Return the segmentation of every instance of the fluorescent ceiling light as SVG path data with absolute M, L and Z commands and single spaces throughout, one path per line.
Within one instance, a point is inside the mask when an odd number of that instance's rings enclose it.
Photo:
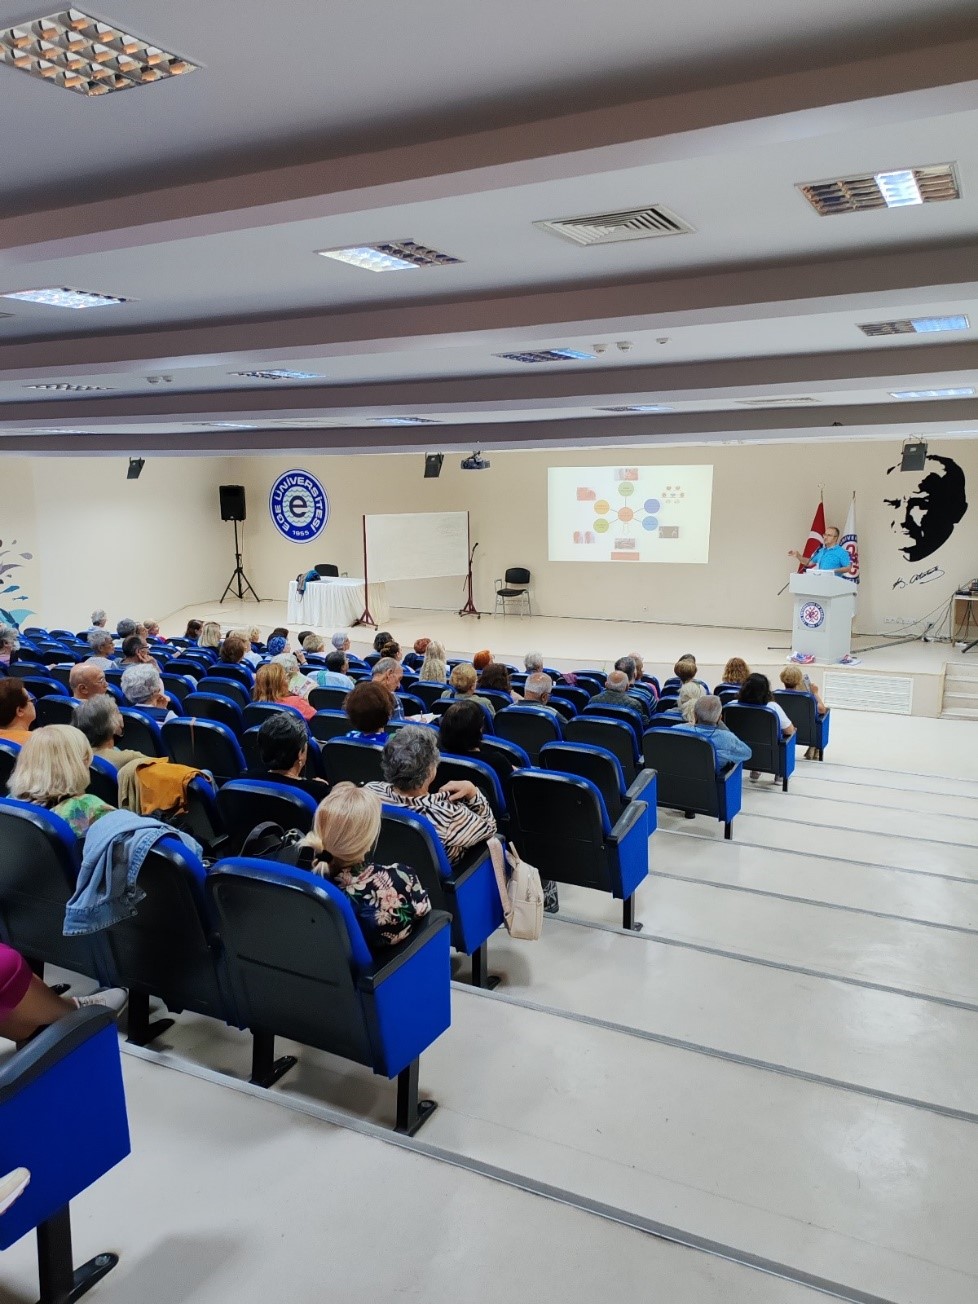
M 201 422 L 193 423 L 196 428 L 241 430 L 256 429 L 260 427 L 256 424 L 224 421 L 216 421 L 212 422 Z
M 500 359 L 528 364 L 570 360 L 592 360 L 597 356 L 593 353 L 566 348 L 557 348 L 544 350 L 511 352 L 493 355 Z
M 321 256 L 374 272 L 418 269 L 426 267 L 455 265 L 463 260 L 423 246 L 411 239 L 374 244 L 315 251 Z
M 858 324 L 858 328 L 869 337 L 881 337 L 901 334 L 930 333 L 965 330 L 970 328 L 969 318 L 964 314 L 945 317 L 925 317 Z
M 961 387 L 957 388 L 944 388 L 900 391 L 890 392 L 890 396 L 895 399 L 906 400 L 945 399 L 969 397 L 975 396 L 976 390 L 972 387 Z
M 78 384 L 63 382 L 56 383 L 32 383 L 24 387 L 31 390 L 46 391 L 73 392 L 111 392 L 111 387 L 83 384 Z
M 324 378 L 319 374 L 287 369 L 274 369 L 270 370 L 237 371 L 228 374 L 236 377 L 266 380 L 288 380 L 315 379 Z
M 655 404 L 641 405 L 624 405 L 605 407 L 596 410 L 603 412 L 623 414 L 642 413 L 658 413 L 671 412 L 675 410 L 674 406 Z
M 118 305 L 131 301 L 120 297 L 62 287 L 50 287 L 3 293 L 0 297 L 31 302 L 60 308 L 77 309 Z
M 438 424 L 434 419 L 414 416 L 406 417 L 389 417 L 369 418 L 370 423 L 387 426 L 409 426 L 429 424 Z
M 78 9 L 69 9 L 0 31 L 0 61 L 48 83 L 85 96 L 97 96 L 163 80 L 196 70 L 199 65 L 124 32 L 115 25 L 98 20 Z
M 809 183 L 798 183 L 796 187 L 821 216 L 923 204 L 960 198 L 960 190 L 953 162 L 913 168 L 897 169 Z

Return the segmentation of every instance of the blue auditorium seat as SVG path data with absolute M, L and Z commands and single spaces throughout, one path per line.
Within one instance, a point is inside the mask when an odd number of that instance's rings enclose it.
M 316 687 L 311 690 L 308 700 L 311 706 L 316 710 L 342 710 L 347 696 L 350 690 L 343 687 Z
M 613 753 L 621 765 L 626 785 L 631 785 L 636 779 L 641 768 L 641 756 L 639 744 L 631 724 L 614 718 L 585 712 L 568 723 L 564 732 L 564 739 L 569 742 L 586 744 L 603 748 Z
M 290 1056 L 276 1062 L 273 1043 L 278 1035 L 367 1066 L 376 1073 L 398 1080 L 396 1130 L 413 1136 L 436 1106 L 418 1098 L 419 1055 L 450 1026 L 449 917 L 437 910 L 420 922 L 410 938 L 377 958 L 370 954 L 348 897 L 323 879 L 300 869 L 261 860 L 234 858 L 222 861 L 208 874 L 208 890 L 219 917 L 232 993 L 243 1022 L 254 1037 L 252 1082 L 270 1088 L 296 1061 Z
M 645 801 L 631 800 L 618 820 L 613 826 L 599 790 L 592 782 L 576 775 L 546 770 L 523 770 L 511 776 L 513 840 L 524 858 L 537 867 L 543 879 L 605 891 L 623 902 L 623 928 L 639 930 L 634 917 L 634 893 L 648 874 L 648 815 Z
M 124 730 L 116 745 L 124 750 L 135 750 L 147 756 L 161 757 L 166 755 L 159 722 L 136 707 L 121 706 L 120 710 L 124 723 Z
M 53 724 L 72 725 L 74 709 L 80 704 L 74 697 L 51 694 L 37 699 L 35 706 L 36 712 L 36 720 L 32 728 L 38 728 Z
M 228 663 L 218 662 L 207 666 L 207 677 L 220 678 L 225 678 L 236 683 L 245 689 L 249 697 L 254 684 L 254 674 L 250 666 L 242 663 Z
M 278 824 L 284 829 L 297 829 L 306 834 L 311 828 L 318 804 L 314 796 L 296 787 L 276 782 L 272 775 L 267 779 L 245 778 L 231 781 L 222 786 L 217 795 L 217 806 L 230 841 L 229 853 L 237 854 L 245 838 L 258 824 L 268 821 Z
M 232 678 L 214 676 L 209 673 L 197 681 L 196 692 L 216 695 L 228 698 L 242 710 L 252 702 L 251 690 Z
M 256 726 L 260 727 L 271 714 L 284 712 L 289 712 L 295 715 L 298 719 L 303 720 L 303 715 L 294 707 L 287 704 L 275 702 L 252 702 L 243 709 L 242 716 L 244 729 L 247 730 Z
M 310 731 L 314 738 L 323 743 L 335 738 L 348 734 L 352 728 L 352 723 L 344 711 L 324 709 L 318 711 L 308 722 Z
M 474 756 L 457 755 L 442 751 L 432 790 L 438 790 L 445 782 L 461 780 L 472 782 L 487 799 L 498 824 L 505 824 L 508 814 L 505 795 L 497 773 L 487 761 Z
M 796 742 L 806 748 L 815 747 L 818 761 L 824 761 L 824 750 L 829 740 L 831 710 L 822 715 L 819 714 L 815 698 L 806 690 L 790 690 L 784 689 L 773 692 L 774 700 L 780 704 L 797 730 Z
M 343 781 L 348 781 L 360 786 L 372 781 L 379 781 L 383 779 L 381 759 L 383 751 L 382 745 L 345 737 L 334 737 L 323 744 L 322 755 L 326 778 L 331 786 Z
M 564 726 L 548 711 L 534 704 L 511 705 L 495 715 L 494 732 L 500 737 L 516 744 L 525 750 L 535 764 L 540 750 L 546 743 L 560 740 L 564 735 Z
M 716 768 L 716 754 L 709 739 L 686 734 L 678 734 L 669 729 L 651 729 L 646 732 L 643 742 L 646 765 L 656 770 L 658 781 L 658 803 L 669 808 L 681 810 L 689 817 L 697 813 L 712 816 L 724 824 L 724 839 L 731 839 L 733 820 L 741 808 L 742 794 L 742 767 L 740 763 L 729 764 L 719 773 Z
M 230 779 L 242 777 L 246 768 L 245 758 L 235 733 L 222 723 L 205 719 L 182 717 L 164 723 L 161 730 L 163 741 L 170 759 L 178 763 L 209 771 L 214 775 L 219 784 Z
M 200 689 L 196 692 L 188 695 L 183 702 L 184 715 L 198 719 L 206 719 L 216 721 L 226 726 L 238 737 L 243 733 L 245 726 L 241 707 L 227 696 Z
M 654 768 L 643 768 L 631 784 L 626 784 L 623 769 L 617 757 L 605 748 L 592 745 L 566 742 L 546 744 L 539 755 L 541 768 L 574 774 L 591 781 L 600 792 L 610 819 L 615 824 L 630 801 L 639 800 L 647 805 L 647 832 L 650 837 L 657 827 L 657 803 L 656 774 Z
M 781 724 L 775 712 L 762 705 L 732 703 L 723 708 L 723 720 L 732 731 L 752 748 L 751 756 L 744 764 L 747 769 L 771 774 L 782 781 L 782 790 L 787 793 L 789 779 L 795 768 L 795 734 L 786 739 L 781 736 Z

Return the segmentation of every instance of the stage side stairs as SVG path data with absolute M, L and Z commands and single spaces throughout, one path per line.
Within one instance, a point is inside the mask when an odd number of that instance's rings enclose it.
M 978 720 L 978 656 L 973 664 L 954 663 L 946 666 L 941 713 L 941 718 Z

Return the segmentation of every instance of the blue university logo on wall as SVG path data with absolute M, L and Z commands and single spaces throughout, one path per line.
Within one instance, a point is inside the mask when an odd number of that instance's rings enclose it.
M 809 602 L 802 607 L 800 614 L 801 623 L 808 629 L 815 629 L 821 626 L 825 619 L 825 613 L 823 607 L 816 602 Z
M 293 469 L 281 474 L 270 489 L 269 508 L 272 521 L 281 534 L 292 542 L 307 543 L 316 539 L 326 526 L 329 518 L 329 503 L 325 490 L 315 477 L 301 469 Z

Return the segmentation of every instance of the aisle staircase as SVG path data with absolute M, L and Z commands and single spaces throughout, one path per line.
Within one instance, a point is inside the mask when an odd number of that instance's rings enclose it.
M 945 672 L 941 718 L 978 720 L 978 649 L 975 650 L 973 663 L 958 662 L 946 665 Z

